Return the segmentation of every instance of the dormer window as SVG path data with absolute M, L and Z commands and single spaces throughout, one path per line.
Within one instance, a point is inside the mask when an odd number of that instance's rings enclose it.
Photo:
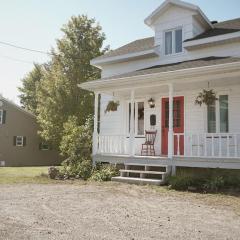
M 181 28 L 177 28 L 177 29 L 170 30 L 165 32 L 165 55 L 175 54 L 177 53 L 181 53 L 183 51 L 182 46 L 182 30 Z

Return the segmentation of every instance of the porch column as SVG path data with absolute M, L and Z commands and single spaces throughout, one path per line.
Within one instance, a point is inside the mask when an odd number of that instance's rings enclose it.
M 173 89 L 173 83 L 169 84 L 169 124 L 168 141 L 168 158 L 172 159 L 174 154 L 174 139 L 173 122 Z M 175 175 L 176 169 L 176 167 L 174 166 L 172 166 L 172 174 Z
M 129 150 L 130 156 L 134 156 L 135 154 L 135 143 L 134 128 L 135 124 L 134 123 L 134 108 L 135 94 L 135 90 L 131 90 L 131 107 L 130 124 L 130 139 Z
M 99 105 L 98 107 L 99 99 L 99 93 L 97 92 L 95 92 L 95 96 L 94 111 L 94 124 L 93 141 L 93 155 L 96 155 L 98 151 L 98 113 Z

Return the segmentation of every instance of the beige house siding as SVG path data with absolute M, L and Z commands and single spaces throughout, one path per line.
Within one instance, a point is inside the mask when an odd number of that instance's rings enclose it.
M 39 145 L 41 141 L 38 135 L 37 136 L 38 126 L 35 116 L 21 109 L 16 105 L 11 103 L 4 100 L 0 100 L 1 104 L 0 110 L 6 110 L 6 120 L 5 124 L 0 124 L 0 162 L 3 161 L 5 162 L 5 166 L 42 166 L 57 165 L 61 163 L 61 158 L 56 150 L 48 150 L 44 151 L 39 149 Z M 22 147 L 14 146 L 14 136 L 21 136 L 26 137 L 26 145 Z

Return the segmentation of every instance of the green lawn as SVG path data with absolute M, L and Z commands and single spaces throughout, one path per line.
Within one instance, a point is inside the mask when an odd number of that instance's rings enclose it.
M 50 183 L 54 180 L 50 180 L 47 176 L 48 171 L 48 167 L 1 167 L 0 170 L 0 184 L 22 183 Z

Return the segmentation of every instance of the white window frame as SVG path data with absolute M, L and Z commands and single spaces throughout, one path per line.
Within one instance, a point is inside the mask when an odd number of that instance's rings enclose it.
M 3 111 L 4 110 L 0 109 L 0 124 L 3 124 Z
M 181 54 L 183 53 L 183 27 L 181 26 L 176 28 L 165 30 L 164 33 L 163 42 L 164 50 L 164 54 L 165 56 L 169 56 Z M 182 30 L 182 51 L 177 53 L 176 54 L 175 44 L 175 40 L 176 36 L 175 35 L 175 31 L 177 31 L 178 30 Z M 172 34 L 172 53 L 168 54 L 166 54 L 165 43 L 166 43 L 165 38 L 167 32 L 171 32 Z
M 17 147 L 23 147 L 24 146 L 24 137 L 23 136 L 16 136 L 16 143 L 15 143 Z M 22 139 L 20 140 L 21 142 L 20 144 L 18 142 L 19 139 Z M 19 139 L 18 139 L 19 138 Z
M 138 129 L 138 118 L 135 117 L 134 122 L 134 136 L 137 137 L 145 137 L 145 131 L 146 129 L 145 124 L 146 118 L 145 120 L 146 112 L 146 104 L 144 99 L 139 99 L 134 102 L 135 110 L 135 116 L 138 116 L 138 103 L 142 102 L 144 105 L 144 127 L 143 131 L 144 129 L 144 134 L 142 135 L 140 135 L 137 133 Z M 130 119 L 129 112 L 129 104 L 132 102 L 128 101 L 127 104 L 127 122 L 126 120 L 127 124 L 127 135 L 129 136 L 130 133 L 129 132 L 130 127 L 129 124 L 129 117 Z
M 219 93 L 217 96 L 218 100 L 215 103 L 215 109 L 216 126 L 216 133 L 229 133 L 230 131 L 230 114 L 229 116 L 230 108 L 230 97 L 229 93 L 223 92 L 224 93 Z M 223 96 L 226 95 L 228 96 L 228 132 L 221 132 L 220 129 L 220 104 L 219 100 L 220 96 Z M 206 114 L 206 131 L 208 134 L 208 114 Z M 208 111 L 208 107 L 206 105 L 206 112 Z

